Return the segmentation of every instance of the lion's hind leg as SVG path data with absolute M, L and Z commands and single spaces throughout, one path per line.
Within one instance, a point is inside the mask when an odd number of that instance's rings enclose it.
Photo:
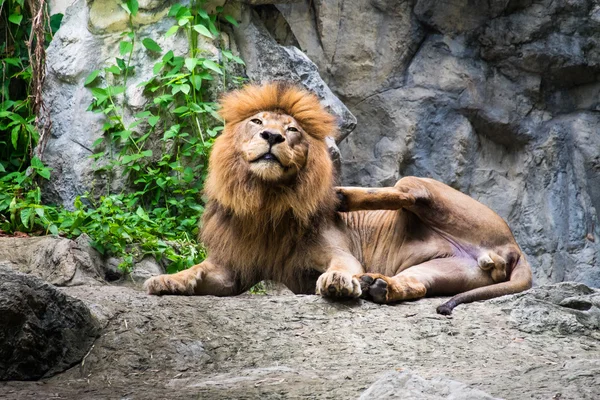
M 451 295 L 459 293 L 475 288 L 490 285 L 494 283 L 489 273 L 481 269 L 476 260 L 469 258 L 450 257 L 431 260 L 406 269 L 392 277 L 369 273 L 358 276 L 363 295 L 379 303 L 387 303 L 415 299 L 427 296 L 446 295 Z

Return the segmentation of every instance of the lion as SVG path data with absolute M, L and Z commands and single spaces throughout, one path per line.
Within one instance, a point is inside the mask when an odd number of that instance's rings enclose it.
M 201 226 L 201 239 L 206 247 L 208 256 L 202 263 L 175 274 L 154 276 L 145 282 L 147 293 L 158 294 L 233 296 L 240 294 L 262 280 L 279 281 L 297 294 L 316 294 L 330 298 L 364 298 L 379 303 L 390 303 L 430 296 L 455 295 L 436 309 L 438 313 L 448 315 L 459 304 L 520 292 L 531 287 L 532 276 L 530 266 L 504 220 L 489 208 L 466 195 L 438 181 L 415 177 L 403 177 L 391 188 L 334 187 L 334 171 L 325 141 L 325 137 L 337 134 L 336 118 L 324 109 L 315 95 L 294 85 L 279 82 L 260 85 L 249 85 L 225 95 L 221 100 L 220 114 L 226 123 L 223 132 L 215 141 L 209 161 L 208 175 L 205 186 L 206 205 Z

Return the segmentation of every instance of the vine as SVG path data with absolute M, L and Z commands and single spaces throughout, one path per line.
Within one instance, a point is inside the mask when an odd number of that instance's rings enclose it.
M 215 14 L 210 15 L 202 7 L 204 1 L 192 1 L 189 6 L 174 4 L 167 13 L 176 23 L 165 33 L 167 37 L 185 32 L 189 43 L 189 53 L 185 56 L 176 55 L 172 50 L 165 51 L 152 38 L 140 38 L 132 27 L 139 8 L 137 0 L 125 0 L 121 5 L 128 17 L 129 27 L 119 44 L 119 54 L 112 65 L 91 72 L 84 82 L 94 96 L 89 110 L 106 116 L 102 137 L 93 144 L 97 172 L 108 178 L 106 189 L 100 196 L 87 194 L 77 198 L 74 212 L 42 204 L 39 187 L 21 188 L 4 197 L 0 192 L 0 216 L 4 215 L 4 222 L 0 221 L 0 230 L 32 232 L 41 227 L 46 231 L 72 237 L 86 232 L 92 239 L 92 246 L 103 254 L 123 257 L 121 268 L 129 271 L 135 261 L 146 255 L 168 259 L 168 272 L 174 272 L 201 262 L 206 252 L 197 240 L 198 224 L 203 208 L 200 194 L 206 173 L 208 157 L 214 139 L 224 127 L 216 111 L 215 88 L 226 89 L 238 84 L 243 80 L 228 72 L 228 63 L 234 65 L 244 63 L 230 51 L 222 49 L 218 61 L 197 46 L 201 38 L 218 43 L 221 37 L 220 23 L 238 24 L 231 16 L 224 15 L 222 7 L 217 8 Z M 139 85 L 149 101 L 142 111 L 132 115 L 127 107 L 127 89 L 136 73 L 134 62 L 136 51 L 146 51 L 157 58 L 151 78 Z M 35 157 L 30 158 L 30 171 L 47 178 L 51 172 Z M 126 177 L 128 189 L 117 193 L 111 191 L 111 182 L 117 175 Z M 29 179 L 22 175 L 8 179 Z

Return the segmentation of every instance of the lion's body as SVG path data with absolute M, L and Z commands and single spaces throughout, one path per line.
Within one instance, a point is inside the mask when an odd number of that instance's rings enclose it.
M 434 180 L 410 177 L 401 179 L 394 188 L 367 189 L 359 188 L 334 188 L 332 166 L 324 140 L 325 135 L 335 133 L 334 119 L 324 111 L 314 96 L 296 88 L 278 84 L 261 86 L 251 86 L 227 96 L 222 103 L 226 127 L 223 134 L 215 143 L 211 157 L 206 189 L 208 200 L 202 224 L 202 240 L 207 248 L 209 257 L 205 262 L 180 273 L 151 278 L 146 284 L 148 291 L 155 294 L 201 294 L 234 295 L 242 292 L 261 280 L 275 280 L 283 283 L 296 293 L 316 293 L 332 297 L 356 297 L 362 294 L 378 302 L 388 302 L 441 294 L 459 294 L 437 311 L 448 314 L 456 304 L 522 291 L 531 285 L 530 269 L 509 228 L 497 214 L 468 196 Z

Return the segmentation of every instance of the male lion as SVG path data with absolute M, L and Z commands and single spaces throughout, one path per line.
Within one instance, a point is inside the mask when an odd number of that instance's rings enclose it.
M 220 113 L 226 122 L 223 134 L 215 141 L 210 160 L 205 192 L 208 200 L 203 218 L 201 238 L 208 251 L 208 258 L 200 264 L 175 274 L 155 276 L 144 283 L 150 294 L 218 295 L 224 296 L 241 294 L 262 279 L 280 281 L 295 293 L 316 293 L 328 297 L 365 297 L 381 304 L 435 295 L 456 295 L 436 310 L 447 315 L 459 304 L 519 292 L 531 287 L 531 269 L 506 223 L 490 209 L 471 198 L 437 181 L 413 177 L 402 178 L 393 188 L 366 189 L 346 187 L 334 189 L 332 165 L 324 138 L 337 132 L 335 118 L 323 109 L 315 95 L 284 82 L 261 85 L 251 85 L 224 96 Z

